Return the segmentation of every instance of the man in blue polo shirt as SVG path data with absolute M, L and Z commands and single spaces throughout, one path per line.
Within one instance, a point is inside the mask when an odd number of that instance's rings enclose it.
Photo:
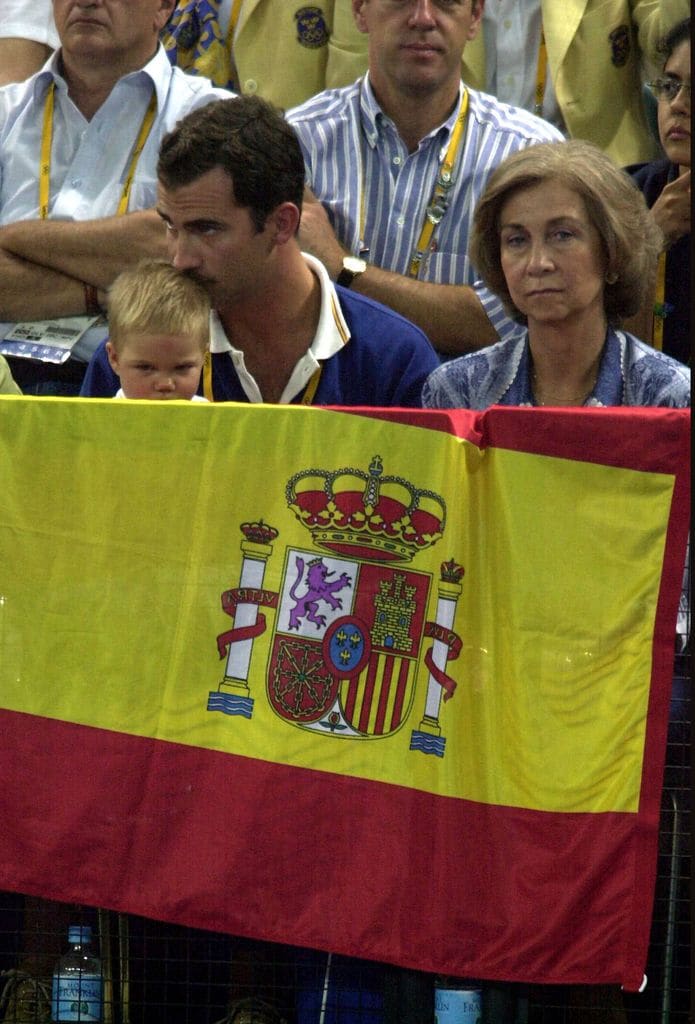
M 159 156 L 157 209 L 167 229 L 173 265 L 200 281 L 209 293 L 214 311 L 211 326 L 212 373 L 204 376 L 205 395 L 215 401 L 419 407 L 422 383 L 439 361 L 424 334 L 410 322 L 376 302 L 333 285 L 321 262 L 301 252 L 297 238 L 304 184 L 304 162 L 296 134 L 277 111 L 258 97 L 243 97 L 210 105 L 186 116 L 163 141 Z M 101 346 L 88 370 L 81 394 L 98 397 L 115 393 L 118 385 Z

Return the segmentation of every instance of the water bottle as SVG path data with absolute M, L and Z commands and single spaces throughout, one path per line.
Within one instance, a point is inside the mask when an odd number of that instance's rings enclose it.
M 482 993 L 480 983 L 467 979 L 457 979 L 449 977 L 438 977 L 435 981 L 435 1021 L 439 1024 L 480 1024 L 482 1017 Z
M 101 960 L 91 952 L 91 927 L 71 925 L 68 930 L 69 949 L 58 961 L 53 975 L 51 1017 L 52 1022 L 76 1021 L 85 1022 L 102 1022 L 102 983 Z

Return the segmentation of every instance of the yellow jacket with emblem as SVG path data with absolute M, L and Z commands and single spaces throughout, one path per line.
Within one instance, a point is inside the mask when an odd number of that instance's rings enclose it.
M 650 133 L 645 118 L 641 88 L 643 73 L 642 60 L 653 63 L 656 44 L 676 22 L 690 15 L 689 0 L 542 0 L 542 13 L 549 73 L 569 136 L 591 140 L 622 166 L 653 159 L 659 149 Z M 482 33 L 465 48 L 463 78 L 474 87 L 485 88 L 485 57 Z
M 232 16 L 236 21 L 233 46 L 233 56 L 236 72 L 229 59 L 228 33 L 217 23 L 218 0 L 179 0 L 169 25 L 163 34 L 163 41 L 171 57 L 175 50 L 177 65 L 187 70 L 193 70 L 212 79 L 216 85 L 234 88 L 246 94 L 258 94 L 281 108 L 293 107 L 324 89 L 349 84 L 366 68 L 366 39 L 356 30 L 350 0 L 321 0 L 313 4 L 295 0 L 243 0 L 237 8 L 232 4 Z

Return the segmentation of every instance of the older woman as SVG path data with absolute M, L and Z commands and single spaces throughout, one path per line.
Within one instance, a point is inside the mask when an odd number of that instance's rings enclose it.
M 591 143 L 573 140 L 536 145 L 513 155 L 494 172 L 476 209 L 469 254 L 486 284 L 502 298 L 511 315 L 527 325 L 526 338 L 501 342 L 443 365 L 431 373 L 422 392 L 425 407 L 462 407 L 482 409 L 494 404 L 543 406 L 624 405 L 685 407 L 690 401 L 690 373 L 686 367 L 617 328 L 622 319 L 638 311 L 662 241 L 643 199 L 628 176 Z

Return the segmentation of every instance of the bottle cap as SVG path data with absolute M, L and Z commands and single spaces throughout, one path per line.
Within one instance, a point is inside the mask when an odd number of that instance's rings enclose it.
M 91 942 L 91 936 L 92 930 L 90 926 L 70 925 L 68 931 L 68 941 L 72 944 L 85 944 Z

